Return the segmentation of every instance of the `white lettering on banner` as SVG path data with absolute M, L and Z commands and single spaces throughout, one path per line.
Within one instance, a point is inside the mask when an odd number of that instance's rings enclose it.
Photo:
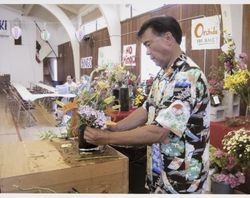
M 124 66 L 136 66 L 136 61 L 135 59 L 136 55 L 135 57 L 136 53 L 136 44 L 131 44 L 133 45 L 124 45 L 123 48 L 123 52 L 122 61 Z
M 8 20 L 4 20 L 6 19 L 2 20 L 0 18 L 0 36 L 9 36 L 10 34 L 9 28 L 10 30 L 9 25 L 9 24 Z
M 216 16 L 207 17 L 198 19 L 192 20 L 192 46 L 192 50 L 209 49 L 219 49 L 220 47 L 220 15 L 216 15 Z
M 85 69 L 88 68 L 92 68 L 92 56 L 88 57 L 81 58 L 81 65 L 80 63 L 81 67 L 81 68 Z

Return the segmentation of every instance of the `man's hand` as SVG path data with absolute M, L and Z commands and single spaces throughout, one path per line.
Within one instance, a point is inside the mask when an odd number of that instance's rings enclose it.
M 87 127 L 86 128 L 84 132 L 84 139 L 89 143 L 96 145 L 105 145 L 109 143 L 108 140 L 109 140 L 108 136 L 109 138 L 109 132 L 99 129 Z

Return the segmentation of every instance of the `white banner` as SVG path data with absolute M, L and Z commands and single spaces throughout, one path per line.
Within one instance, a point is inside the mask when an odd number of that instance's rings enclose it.
M 98 48 L 98 66 L 106 66 L 111 67 L 116 64 L 118 64 L 118 62 L 115 57 L 116 53 L 114 53 L 114 50 L 112 46 L 106 46 Z
M 136 44 L 133 44 L 129 45 L 124 45 L 123 48 L 123 53 L 122 60 L 123 66 L 136 66 L 135 55 L 136 57 Z
M 92 56 L 88 57 L 85 57 L 81 58 L 81 64 L 80 62 L 81 68 L 85 69 L 90 68 L 92 68 Z
M 209 49 L 219 49 L 220 47 L 220 20 L 221 16 L 220 15 L 216 15 L 214 16 L 208 17 L 192 20 L 191 36 L 192 38 L 192 50 Z
M 0 19 L 0 36 L 9 36 L 10 34 L 10 24 L 9 24 L 8 20 L 4 19 Z

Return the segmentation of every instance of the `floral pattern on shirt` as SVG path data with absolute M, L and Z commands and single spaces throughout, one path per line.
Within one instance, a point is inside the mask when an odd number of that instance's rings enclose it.
M 155 173 L 150 166 L 150 171 L 148 174 L 148 185 L 152 193 L 200 193 L 208 174 L 208 158 L 209 126 L 209 96 L 206 79 L 199 67 L 190 65 L 184 52 L 176 60 L 172 66 L 170 72 L 165 73 L 162 69 L 156 77 L 147 100 L 143 106 L 148 112 L 148 120 L 147 124 L 151 124 L 160 126 L 170 130 L 168 144 L 158 143 L 159 147 L 152 146 L 150 160 L 154 159 L 153 164 L 161 164 Z M 153 152 L 156 147 L 158 152 Z

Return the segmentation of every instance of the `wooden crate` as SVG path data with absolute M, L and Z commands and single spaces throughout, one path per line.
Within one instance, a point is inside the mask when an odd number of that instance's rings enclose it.
M 53 140 L 52 142 L 47 140 L 41 141 L 36 141 L 22 142 L 14 144 L 0 145 L 0 188 L 2 193 L 7 193 L 11 192 L 18 193 L 32 193 L 36 192 L 49 193 L 53 191 L 57 193 L 64 193 L 76 191 L 80 193 L 128 193 L 128 158 L 112 148 L 108 146 L 104 153 L 95 154 L 96 159 L 94 159 L 90 155 L 84 155 L 85 158 L 87 156 L 92 158 L 82 160 L 82 159 L 77 151 L 76 146 L 73 142 L 58 140 Z M 61 146 L 69 143 L 73 143 L 71 148 L 63 148 Z

